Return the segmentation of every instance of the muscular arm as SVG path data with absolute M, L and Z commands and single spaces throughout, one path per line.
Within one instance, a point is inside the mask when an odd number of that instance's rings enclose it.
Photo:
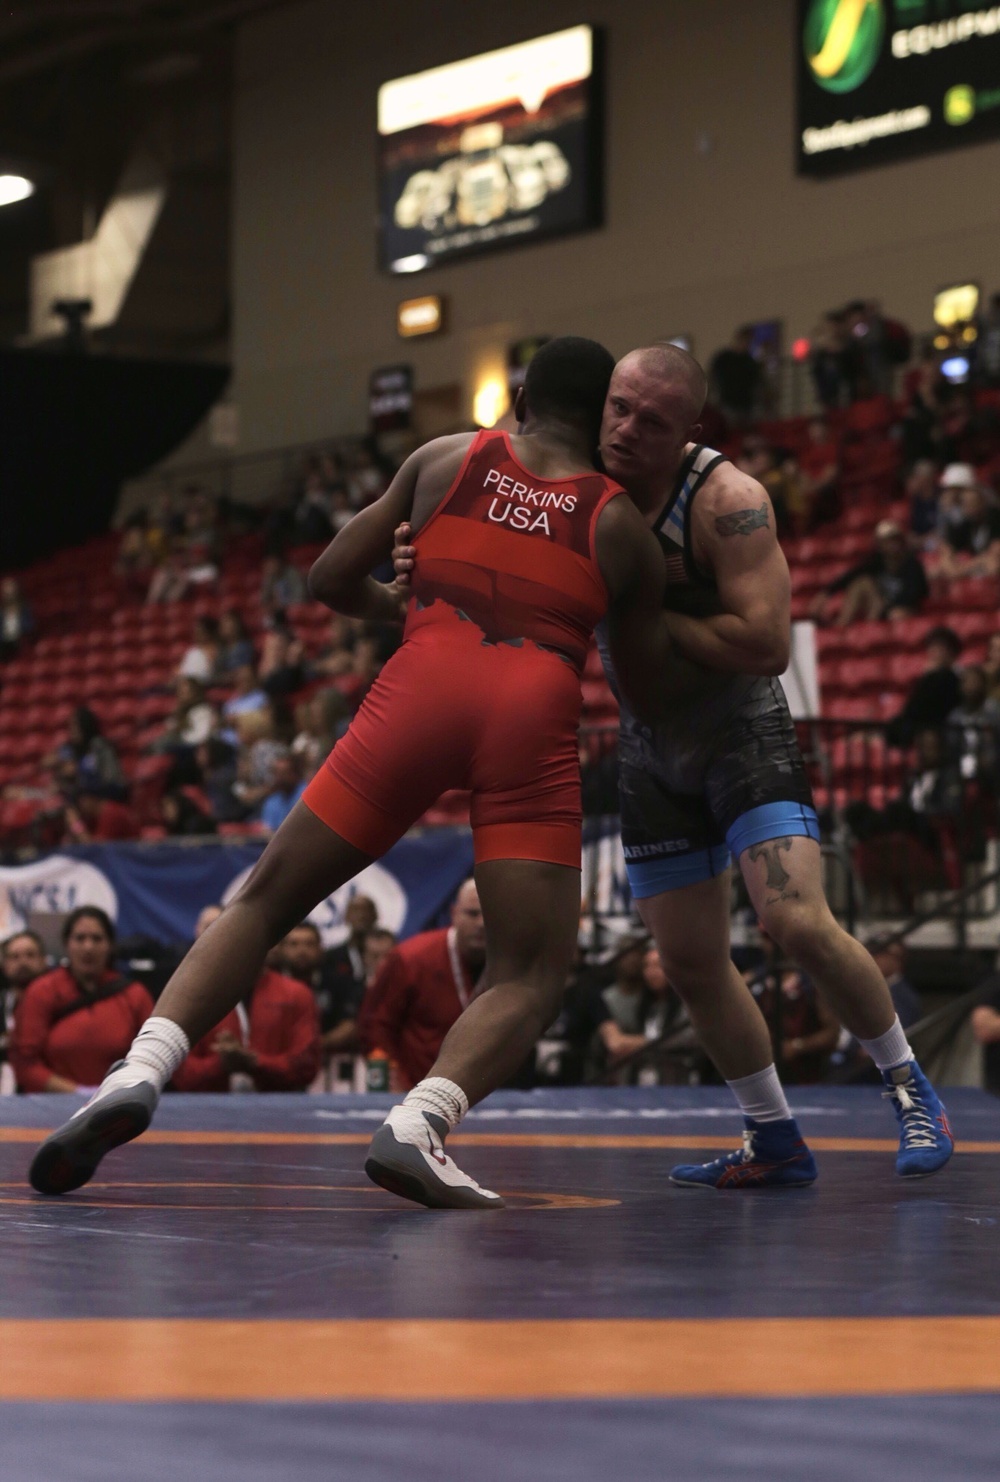
M 369 620 L 396 621 L 402 614 L 403 598 L 395 584 L 386 585 L 375 581 L 368 573 L 392 552 L 394 527 L 411 515 L 414 492 L 426 450 L 420 448 L 406 460 L 381 498 L 354 516 L 335 537 L 310 570 L 308 581 L 310 595 L 340 613 Z
M 714 670 L 776 676 L 787 668 L 790 644 L 790 582 L 787 564 L 777 540 L 774 514 L 768 494 L 758 482 L 728 466 L 712 475 L 699 496 L 692 513 L 693 552 L 697 565 L 714 576 L 723 612 L 702 619 L 674 613 L 669 615 L 669 632 L 679 652 L 692 661 Z
M 611 650 L 617 679 L 627 703 L 640 720 L 654 722 L 662 716 L 670 704 L 669 683 L 671 661 L 675 657 L 666 615 L 662 607 L 666 571 L 658 544 L 630 499 L 619 496 L 607 504 L 598 521 L 595 543 L 597 559 L 609 593 L 608 626 Z

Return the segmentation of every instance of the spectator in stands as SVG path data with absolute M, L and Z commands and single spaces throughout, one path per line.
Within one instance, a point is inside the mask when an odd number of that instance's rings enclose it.
M 177 1091 L 194 1092 L 258 1091 L 263 1092 L 308 1090 L 321 1065 L 319 1017 L 312 991 L 302 983 L 265 966 L 247 999 L 194 1046 L 174 1076 L 172 1084 Z M 206 931 L 222 910 L 214 906 L 203 911 L 196 927 L 196 938 Z
M 283 610 L 293 605 L 305 602 L 308 596 L 305 579 L 301 571 L 282 555 L 274 554 L 265 558 L 262 567 L 262 578 L 260 596 L 260 606 L 267 611 Z
M 940 521 L 938 477 L 937 467 L 931 459 L 920 459 L 914 464 L 906 478 L 905 493 L 909 508 L 909 527 L 911 535 L 920 545 L 933 546 Z
M 953 630 L 945 626 L 937 626 L 928 633 L 925 640 L 926 666 L 924 673 L 917 678 L 901 710 L 886 726 L 886 738 L 890 745 L 903 747 L 911 744 L 918 731 L 941 728 L 961 700 L 961 688 L 957 666 L 961 650 L 961 641 Z
M 184 599 L 188 590 L 188 564 L 186 548 L 182 539 L 176 536 L 171 541 L 166 554 L 154 571 L 146 597 L 147 604 L 154 605 L 174 602 Z
M 175 682 L 176 707 L 166 720 L 163 733 L 153 744 L 152 750 L 159 752 L 170 752 L 185 748 L 195 748 L 210 738 L 216 729 L 217 720 L 215 711 L 206 698 L 202 682 L 192 677 L 180 676 Z
M 69 914 L 62 929 L 68 963 L 36 978 L 23 993 L 16 1011 L 9 1056 L 21 1092 L 73 1092 L 98 1086 L 112 1063 L 125 1055 L 136 1033 L 154 1009 L 151 997 L 143 984 L 130 982 L 113 970 L 114 928 L 106 913 L 95 906 L 81 906 Z
M 953 465 L 945 471 L 942 482 L 951 478 L 946 487 L 957 492 L 960 518 L 945 528 L 935 575 L 945 581 L 978 577 L 995 578 L 1000 572 L 1000 509 L 989 503 L 971 468 L 966 465 Z
M 30 608 L 23 598 L 18 582 L 13 577 L 5 577 L 0 582 L 0 662 L 5 662 L 13 658 L 19 651 L 24 640 L 34 632 L 34 619 Z
M 325 953 L 326 970 L 346 986 L 347 980 L 351 980 L 357 993 L 361 995 L 369 978 L 364 961 L 364 951 L 369 936 L 378 926 L 378 912 L 374 901 L 367 895 L 356 893 L 350 897 L 344 911 L 344 920 L 349 932 L 347 940 Z
M 185 652 L 176 672 L 179 677 L 195 680 L 204 685 L 210 684 L 216 672 L 220 656 L 218 623 L 211 617 L 203 617 L 195 620 L 192 643 Z
M 840 458 L 839 445 L 825 417 L 813 417 L 808 424 L 808 442 L 798 451 L 797 463 L 802 477 L 807 504 L 808 524 L 812 525 L 833 517 L 836 512 L 837 489 L 840 471 Z
M 336 1055 L 350 1055 L 357 1047 L 357 1021 L 365 985 L 350 972 L 340 972 L 340 960 L 323 951 L 320 932 L 313 922 L 305 921 L 295 928 L 283 939 L 279 949 L 281 968 L 289 976 L 309 987 L 315 998 L 319 1017 L 322 1049 L 325 1061 Z
M 224 719 L 231 721 L 254 712 L 266 711 L 269 705 L 268 696 L 259 683 L 253 663 L 245 663 L 237 668 L 233 677 L 233 691 L 222 707 Z
M 332 505 L 330 492 L 325 483 L 322 472 L 317 466 L 307 473 L 302 494 L 294 511 L 292 530 L 292 543 L 313 544 L 325 543 L 331 539 L 334 532 L 331 516 Z
M 274 759 L 269 791 L 260 808 L 260 821 L 269 832 L 275 833 L 301 797 L 305 790 L 305 785 L 299 778 L 297 759 L 287 748 Z
M 386 928 L 377 927 L 366 934 L 363 955 L 365 985 L 371 984 L 387 958 L 397 945 L 397 935 Z
M 233 788 L 234 794 L 249 814 L 257 809 L 271 790 L 273 766 L 276 759 L 285 750 L 285 743 L 277 738 L 273 710 L 269 707 L 264 710 L 252 712 L 237 718 L 237 730 L 240 743 L 236 781 Z
M 903 391 L 904 409 L 901 426 L 904 459 L 908 464 L 920 459 L 935 458 L 938 452 L 938 419 L 943 409 L 942 394 L 947 389 L 941 373 L 941 357 L 933 343 L 928 343 L 921 352 L 917 364 L 904 376 Z
M 114 566 L 115 576 L 134 593 L 144 593 L 148 588 L 150 570 L 155 561 L 149 537 L 148 516 L 146 510 L 139 510 L 130 519 L 122 533 Z
M 212 812 L 211 801 L 201 788 L 191 784 L 174 787 L 166 792 L 160 802 L 160 815 L 167 835 L 173 837 L 202 837 L 214 834 L 218 826 Z
M 995 1096 L 1000 1096 L 1000 974 L 995 973 L 979 986 L 986 1000 L 972 1010 L 970 1022 L 975 1038 L 983 1047 L 984 1083 L 985 1089 Z
M 335 742 L 345 731 L 350 719 L 350 708 L 342 694 L 334 687 L 319 691 L 296 707 L 297 732 L 292 743 L 293 754 L 298 758 L 302 776 L 306 781 L 312 777 L 327 757 Z
M 346 488 L 353 511 L 361 509 L 378 499 L 386 488 L 386 480 L 368 448 L 358 445 L 348 462 L 345 474 Z
M 427 1074 L 438 1054 L 446 1034 L 474 996 L 485 967 L 485 933 L 476 885 L 471 879 L 460 888 L 452 912 L 452 924 L 449 928 L 422 933 L 404 942 L 387 957 L 363 1001 L 359 1023 L 359 1033 L 363 1052 L 384 1051 L 396 1065 L 400 1087 L 409 1090 Z
M 187 582 L 193 585 L 204 585 L 215 581 L 218 577 L 219 541 L 216 513 L 212 501 L 201 490 L 188 490 L 188 505 L 183 518 L 183 547 Z
M 989 308 L 981 321 L 976 349 L 975 370 L 976 381 L 981 385 L 989 387 L 1000 387 L 1000 293 L 995 293 L 991 298 Z
M 731 344 L 717 352 L 710 363 L 709 378 L 712 396 L 730 425 L 736 429 L 751 421 L 760 409 L 765 399 L 765 383 L 763 367 L 751 352 L 753 333 L 751 326 L 743 326 L 735 332 Z
M 963 669 L 960 678 L 961 703 L 947 716 L 950 734 L 957 749 L 961 774 L 967 781 L 975 780 L 992 792 L 996 788 L 998 759 L 1000 755 L 1000 704 L 989 696 L 989 685 L 985 669 L 979 665 L 969 665 Z
M 364 626 L 357 620 L 334 614 L 330 619 L 326 640 L 310 665 L 312 676 L 335 678 L 350 672 L 353 665 L 353 650 Z
M 236 610 L 226 610 L 219 622 L 220 649 L 214 677 L 221 683 L 231 683 L 240 669 L 254 664 L 255 658 L 254 649 L 244 620 Z
M 863 301 L 857 300 L 846 307 L 847 327 L 857 347 L 858 373 L 855 386 L 855 396 L 884 395 L 892 392 L 892 366 L 906 363 L 911 355 L 912 337 L 904 325 L 884 317 L 876 300 Z
M 64 842 L 105 842 L 124 841 L 138 838 L 140 834 L 139 818 L 127 804 L 104 796 L 92 783 L 87 783 L 78 789 L 74 799 L 67 803 L 64 813 Z
M 816 1083 L 824 1078 L 840 1036 L 841 1027 L 806 975 L 795 969 L 783 970 L 777 945 L 758 921 L 762 957 L 759 965 L 745 974 L 748 985 L 762 1012 L 770 1030 L 775 1049 L 775 1058 L 784 1080 L 794 1084 Z
M 246 817 L 247 809 L 235 794 L 234 788 L 237 778 L 237 750 L 221 737 L 214 736 L 196 749 L 195 757 L 200 787 L 208 800 L 212 817 L 219 823 L 239 822 Z
M 849 379 L 848 366 L 853 349 L 843 312 L 837 311 L 825 314 L 811 336 L 810 366 L 818 401 L 827 410 L 840 406 L 844 400 Z
M 893 1003 L 904 1030 L 908 1029 L 922 1018 L 922 1010 L 918 993 L 905 976 L 906 948 L 902 941 L 877 939 L 869 944 L 869 951 L 883 975 L 892 996 Z
M 988 642 L 986 659 L 982 667 L 987 679 L 988 691 L 991 699 L 1000 701 L 1000 633 L 993 633 Z
M 271 696 L 289 695 L 302 688 L 306 681 L 304 645 L 283 626 L 276 626 L 266 634 L 262 648 L 261 659 L 258 673 L 262 688 Z
M 847 626 L 853 622 L 879 620 L 891 621 L 916 615 L 928 595 L 929 588 L 922 564 L 908 548 L 904 531 L 897 522 L 885 519 L 875 529 L 875 547 L 872 554 L 840 575 L 812 603 L 811 613 L 820 623 L 826 619 L 831 605 L 830 598 L 843 591 L 844 599 L 835 620 L 837 626 Z
M 5 940 L 0 951 L 0 968 L 2 972 L 2 985 L 0 989 L 0 1094 L 12 1094 L 15 1089 L 15 1078 L 8 1061 L 9 1042 L 14 1026 L 15 1011 L 23 993 L 30 983 L 47 971 L 47 964 L 44 945 L 40 937 L 33 931 L 25 930 L 13 934 Z
M 54 761 L 57 779 L 62 791 L 75 796 L 85 786 L 105 797 L 121 800 L 126 794 L 124 775 L 115 748 L 103 734 L 99 720 L 90 707 L 78 706 L 71 716 L 67 740 L 56 751 Z

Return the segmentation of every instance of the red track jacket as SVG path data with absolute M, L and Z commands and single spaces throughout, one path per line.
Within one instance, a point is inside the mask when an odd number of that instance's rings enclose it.
M 257 1091 L 306 1091 L 319 1070 L 321 1059 L 319 1017 L 313 992 L 299 982 L 265 968 L 256 983 L 249 1004 L 249 1035 L 245 1033 L 236 1009 L 195 1045 L 172 1079 L 175 1090 L 187 1092 L 228 1092 L 230 1074 L 219 1057 L 210 1048 L 220 1033 L 229 1032 L 255 1052 L 259 1061 L 251 1076 Z
M 84 1087 L 98 1086 L 112 1063 L 126 1054 L 136 1033 L 153 1011 L 153 1002 L 145 986 L 133 982 L 112 997 L 102 999 L 53 1024 L 59 1009 L 77 1000 L 81 991 L 76 979 L 62 966 L 37 978 L 24 990 L 17 1008 L 8 1052 L 20 1092 L 42 1092 L 50 1076 L 56 1074 Z M 100 984 L 111 982 L 116 975 L 108 972 Z
M 445 1036 L 475 992 L 475 982 L 466 967 L 452 958 L 448 944 L 449 928 L 415 935 L 389 954 L 366 993 L 359 1016 L 359 1034 L 364 1051 L 382 1049 L 396 1064 L 406 1090 L 411 1088 L 426 1075 L 436 1059 Z M 456 982 L 455 966 L 461 974 L 461 984 Z

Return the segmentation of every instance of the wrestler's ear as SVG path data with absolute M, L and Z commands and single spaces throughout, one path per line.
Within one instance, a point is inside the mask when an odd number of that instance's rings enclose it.
M 524 389 L 523 385 L 518 387 L 515 397 L 514 404 L 514 415 L 516 420 L 519 425 L 523 423 L 527 417 L 527 406 Z

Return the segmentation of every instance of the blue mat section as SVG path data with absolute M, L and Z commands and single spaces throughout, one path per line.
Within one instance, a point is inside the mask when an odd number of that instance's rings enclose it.
M 743 1127 L 732 1096 L 726 1088 L 580 1088 L 496 1093 L 471 1111 L 462 1128 L 469 1131 L 676 1133 L 696 1131 L 699 1136 L 728 1138 Z M 372 1130 L 400 1097 L 391 1095 L 310 1095 L 218 1096 L 166 1095 L 154 1122 L 158 1130 L 288 1131 L 293 1132 Z M 790 1103 L 806 1134 L 851 1137 L 895 1137 L 895 1119 L 878 1086 L 864 1087 L 791 1087 Z M 943 1094 L 958 1138 L 1000 1140 L 1000 1099 L 968 1088 L 952 1088 Z M 81 1103 L 71 1096 L 36 1095 L 0 1098 L 0 1126 L 53 1127 Z
M 0 1476 L 8 1482 L 174 1482 L 180 1477 L 213 1482 L 534 1482 L 798 1482 L 994 1482 L 998 1474 L 998 1401 L 990 1396 L 866 1400 L 566 1402 L 451 1405 L 92 1405 L 12 1404 L 0 1407 Z
M 892 1153 L 822 1152 L 819 1183 L 807 1190 L 754 1192 L 675 1189 L 666 1177 L 673 1162 L 710 1154 L 678 1148 L 455 1147 L 461 1162 L 478 1180 L 510 1196 L 507 1211 L 470 1220 L 420 1209 L 373 1188 L 363 1174 L 364 1145 L 170 1145 L 141 1139 L 106 1158 L 94 1183 L 61 1200 L 40 1200 L 23 1183 L 31 1146 L 0 1142 L 0 1317 L 597 1318 L 965 1314 L 1000 1313 L 1000 1155 L 957 1154 L 948 1169 L 929 1181 L 898 1180 Z M 726 1093 L 655 1090 L 496 1096 L 468 1123 L 468 1131 L 691 1136 L 693 1144 L 734 1145 L 738 1125 Z M 271 1097 L 165 1098 L 156 1129 L 369 1132 L 380 1113 L 367 1098 Z M 876 1090 L 810 1091 L 801 1098 L 805 1128 L 818 1135 L 892 1137 L 895 1120 Z M 1000 1102 L 968 1090 L 950 1098 L 960 1135 L 1000 1140 Z M 65 1115 L 69 1098 L 12 1098 L 8 1119 L 48 1126 Z M 612 1202 L 555 1209 L 553 1196 Z

